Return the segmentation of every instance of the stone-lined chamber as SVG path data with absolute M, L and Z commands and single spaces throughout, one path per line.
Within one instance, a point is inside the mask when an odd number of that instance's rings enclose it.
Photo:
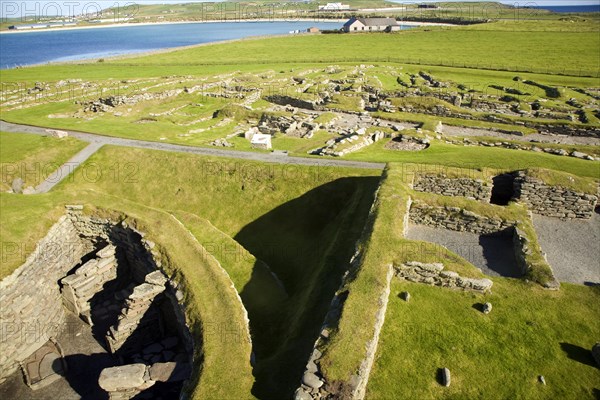
M 67 215 L 61 217 L 38 244 L 35 250 L 21 267 L 0 282 L 0 321 L 2 325 L 0 364 L 0 384 L 22 367 L 28 384 L 30 379 L 24 364 L 43 348 L 53 344 L 64 328 L 67 313 L 74 313 L 90 326 L 90 332 L 114 358 L 114 366 L 136 371 L 143 367 L 145 379 L 136 386 L 134 376 L 121 375 L 127 385 L 114 384 L 114 375 L 108 367 L 100 376 L 100 381 L 88 384 L 98 384 L 108 392 L 111 399 L 128 399 L 140 394 L 178 396 L 185 382 L 190 377 L 194 343 L 189 331 L 182 305 L 183 293 L 160 270 L 161 264 L 152 253 L 155 244 L 144 239 L 144 234 L 123 223 L 83 215 L 81 206 L 67 206 Z M 37 382 L 36 388 L 43 386 L 42 382 Z
M 415 201 L 411 204 L 409 215 L 410 222 L 414 224 L 463 232 L 468 232 L 483 235 L 493 235 L 509 237 L 512 241 L 517 264 L 522 275 L 530 274 L 531 266 L 526 259 L 534 253 L 542 254 L 540 247 L 534 248 L 531 240 L 519 226 L 518 221 L 508 221 L 498 218 L 492 218 L 479 215 L 468 210 L 450 206 L 440 207 L 429 205 L 421 201 Z M 543 254 L 544 259 L 542 268 L 546 269 L 548 274 L 548 280 L 542 283 L 545 288 L 556 289 L 560 286 L 554 275 Z

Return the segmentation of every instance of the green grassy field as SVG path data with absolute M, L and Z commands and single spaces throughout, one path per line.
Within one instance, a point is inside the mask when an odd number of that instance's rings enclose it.
M 342 290 L 349 290 L 340 321 L 333 329 L 319 366 L 331 384 L 344 386 L 362 363 L 389 265 L 409 261 L 440 262 L 463 277 L 483 277 L 482 272 L 459 256 L 436 245 L 403 239 L 407 197 L 436 206 L 456 206 L 485 215 L 518 221 L 531 243 L 529 280 L 543 283 L 550 278 L 526 209 L 518 204 L 502 207 L 462 199 L 411 192 L 406 171 L 430 169 L 485 179 L 493 173 L 526 169 L 550 183 L 594 193 L 600 177 L 600 162 L 534 152 L 448 144 L 433 133 L 436 124 L 502 129 L 530 134 L 554 124 L 590 131 L 600 126 L 598 112 L 600 30 L 597 16 L 564 18 L 539 10 L 546 22 L 507 20 L 461 27 L 424 27 L 392 34 L 318 35 L 244 40 L 149 55 L 2 71 L 1 82 L 9 88 L 2 100 L 2 119 L 13 122 L 86 131 L 104 135 L 199 146 L 227 136 L 234 150 L 252 150 L 242 133 L 268 113 L 292 117 L 292 111 L 272 110 L 266 94 L 292 94 L 296 99 L 311 100 L 332 87 L 298 83 L 327 81 L 342 88 L 327 107 L 361 112 L 360 101 L 379 91 L 390 93 L 410 91 L 411 96 L 395 96 L 393 104 L 413 111 L 371 112 L 374 117 L 421 124 L 401 133 L 431 139 L 429 149 L 417 152 L 386 150 L 387 138 L 344 158 L 360 161 L 394 162 L 380 179 L 378 171 L 272 164 L 109 146 L 104 147 L 48 194 L 27 196 L 0 193 L 0 243 L 17 243 L 20 251 L 2 253 L 0 279 L 14 272 L 64 210 L 64 204 L 85 204 L 89 214 L 124 216 L 157 243 L 166 271 L 185 283 L 191 330 L 203 347 L 188 392 L 196 399 L 252 398 L 275 399 L 292 397 L 333 296 L 359 243 L 360 257 Z M 386 319 L 366 397 L 375 399 L 408 398 L 591 398 L 597 394 L 600 379 L 587 351 L 598 338 L 599 288 L 565 284 L 558 292 L 543 291 L 537 283 L 495 277 L 492 293 L 479 295 L 400 282 L 394 277 Z M 5 174 L 5 165 L 31 165 L 63 162 L 86 144 L 74 140 L 1 133 L 2 192 L 18 174 Z M 310 139 L 277 133 L 273 139 L 274 148 L 303 156 L 337 135 L 319 125 Z M 162 93 L 181 89 L 179 95 L 118 105 L 101 112 L 83 111 L 87 103 L 114 94 Z M 199 5 L 148 5 L 144 15 L 178 19 L 199 11 Z M 459 7 L 472 7 L 480 14 L 486 5 L 460 3 L 444 14 L 443 10 L 422 11 L 432 18 L 460 17 Z M 494 113 L 451 103 L 457 94 L 466 101 L 486 101 L 501 111 Z M 233 344 L 201 327 L 210 322 L 239 334 Z M 446 389 L 436 382 L 437 368 L 450 367 L 454 383 Z M 598 146 L 548 144 L 552 147 L 598 155 Z M 65 95 L 64 79 L 83 79 L 74 98 Z M 322 126 L 348 116 L 327 111 L 313 121 Z M 260 87 L 264 91 L 248 105 L 234 95 Z M 251 349 L 244 332 L 244 311 L 233 289 L 237 291 L 250 318 Z M 493 313 L 484 317 L 473 304 L 492 301 Z M 28 93 L 36 81 L 50 85 L 35 97 Z M 352 5 L 374 7 L 390 3 L 355 0 Z M 436 107 L 471 118 L 437 116 Z M 397 294 L 407 289 L 414 296 L 410 303 L 401 302 Z M 497 18 L 509 18 L 514 9 L 497 8 Z M 441 87 L 427 83 L 423 75 L 431 74 Z M 537 375 L 545 375 L 547 386 L 536 383 Z M 496 98 L 509 92 L 513 97 L 505 102 Z M 541 116 L 531 113 L 534 105 L 542 110 Z M 507 102 L 523 113 L 508 110 Z M 249 365 L 252 350 L 257 363 Z M 36 184 L 43 176 L 25 182 Z
M 480 30 L 458 28 L 448 29 L 418 29 L 389 34 L 318 35 L 314 36 L 276 38 L 268 40 L 248 40 L 216 46 L 204 46 L 193 49 L 173 52 L 160 57 L 140 57 L 133 61 L 127 60 L 108 62 L 124 65 L 175 66 L 182 68 L 188 65 L 233 64 L 237 65 L 265 63 L 270 64 L 287 63 L 291 64 L 306 63 L 317 60 L 323 63 L 350 62 L 384 62 L 388 61 L 475 68 L 555 73 L 568 72 L 597 75 L 600 65 L 594 51 L 588 50 L 600 46 L 597 32 L 573 32 L 569 33 L 548 31 L 536 32 L 510 30 L 506 28 L 508 22 L 501 25 L 502 29 L 496 30 L 492 28 Z M 470 45 L 458 48 L 459 43 L 468 43 Z M 546 43 L 554 44 L 550 49 Z M 359 46 L 362 51 L 354 52 Z
M 600 311 L 600 290 L 596 287 L 587 287 L 564 284 L 559 292 L 548 292 L 519 281 L 499 278 L 494 280 L 493 294 L 481 295 L 436 288 L 394 280 L 392 287 L 385 323 L 380 339 L 378 355 L 369 381 L 367 399 L 412 398 L 450 398 L 473 399 L 485 398 L 538 399 L 596 399 L 600 380 L 599 372 L 589 351 L 597 340 L 596 336 L 600 326 L 597 316 Z M 447 388 L 438 383 L 439 368 L 448 368 L 451 373 L 452 385 Z M 489 301 L 494 307 L 490 315 L 484 315 L 475 306 Z M 398 296 L 404 290 L 412 295 L 408 304 Z M 537 381 L 540 375 L 545 376 L 546 386 Z
M 26 135 L 6 132 L 0 132 L 0 159 L 1 167 L 0 190 L 4 191 L 9 189 L 14 179 L 21 178 L 24 182 L 23 188 L 30 186 L 35 187 L 53 172 L 62 164 L 85 147 L 86 143 L 73 138 L 58 139 L 47 136 Z

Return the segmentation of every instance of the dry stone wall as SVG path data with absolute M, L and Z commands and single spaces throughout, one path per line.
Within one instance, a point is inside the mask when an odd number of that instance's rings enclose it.
M 598 200 L 598 196 L 594 195 L 576 192 L 576 191 L 557 186 L 551 186 L 538 179 L 526 175 L 525 171 L 519 171 L 515 178 L 514 184 L 515 200 L 525 203 L 531 211 L 537 214 L 565 219 L 571 219 L 575 218 L 588 219 L 592 217 Z
M 432 175 L 420 175 L 415 177 L 415 181 L 413 185 L 413 189 L 422 192 L 426 192 L 449 196 L 462 196 L 467 198 L 489 202 L 491 198 L 492 190 L 492 186 L 491 182 L 487 182 L 479 179 L 461 178 L 450 178 Z
M 49 340 L 57 335 L 65 322 L 65 311 L 62 305 L 61 294 L 57 283 L 78 261 L 89 250 L 89 246 L 79 238 L 78 232 L 69 218 L 63 215 L 48 233 L 37 245 L 35 250 L 27 259 L 24 264 L 9 276 L 0 281 L 0 359 L 0 383 L 19 368 L 19 364 Z
M 444 271 L 444 264 L 438 263 L 408 262 L 395 267 L 396 276 L 412 282 L 421 283 L 443 287 L 460 289 L 481 292 L 485 292 L 490 290 L 493 284 L 492 280 L 486 279 L 477 279 L 460 277 L 458 273 L 451 271 Z
M 469 232 L 479 234 L 497 234 L 504 233 L 509 234 L 511 229 L 517 224 L 513 221 L 505 221 L 499 218 L 488 218 L 457 207 L 439 207 L 431 206 L 422 202 L 414 201 L 411 207 L 409 217 L 411 223 L 415 224 L 464 232 Z
M 117 278 L 117 268 L 115 254 L 115 246 L 108 244 L 105 248 L 96 253 L 96 258 L 90 260 L 77 269 L 73 274 L 67 276 L 60 281 L 62 286 L 61 291 L 63 302 L 67 309 L 80 317 L 89 324 L 92 325 L 91 310 L 91 300 L 97 293 L 101 292 L 105 284 Z

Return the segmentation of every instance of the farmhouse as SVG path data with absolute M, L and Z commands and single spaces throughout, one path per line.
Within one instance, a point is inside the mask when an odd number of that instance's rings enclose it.
M 358 18 L 354 17 L 345 23 L 343 27 L 343 31 L 351 33 L 354 32 L 383 31 L 395 31 L 400 30 L 400 26 L 394 18 Z

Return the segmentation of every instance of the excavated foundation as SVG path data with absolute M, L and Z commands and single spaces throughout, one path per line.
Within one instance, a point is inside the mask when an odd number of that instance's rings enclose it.
M 154 244 L 144 239 L 143 234 L 125 224 L 84 216 L 79 206 L 69 206 L 67 214 L 56 223 L 25 263 L 11 275 L 0 282 L 0 316 L 2 331 L 0 337 L 0 398 L 92 398 L 121 399 L 142 398 L 165 399 L 178 398 L 191 372 L 193 343 L 180 302 L 182 295 L 160 269 L 152 253 Z

